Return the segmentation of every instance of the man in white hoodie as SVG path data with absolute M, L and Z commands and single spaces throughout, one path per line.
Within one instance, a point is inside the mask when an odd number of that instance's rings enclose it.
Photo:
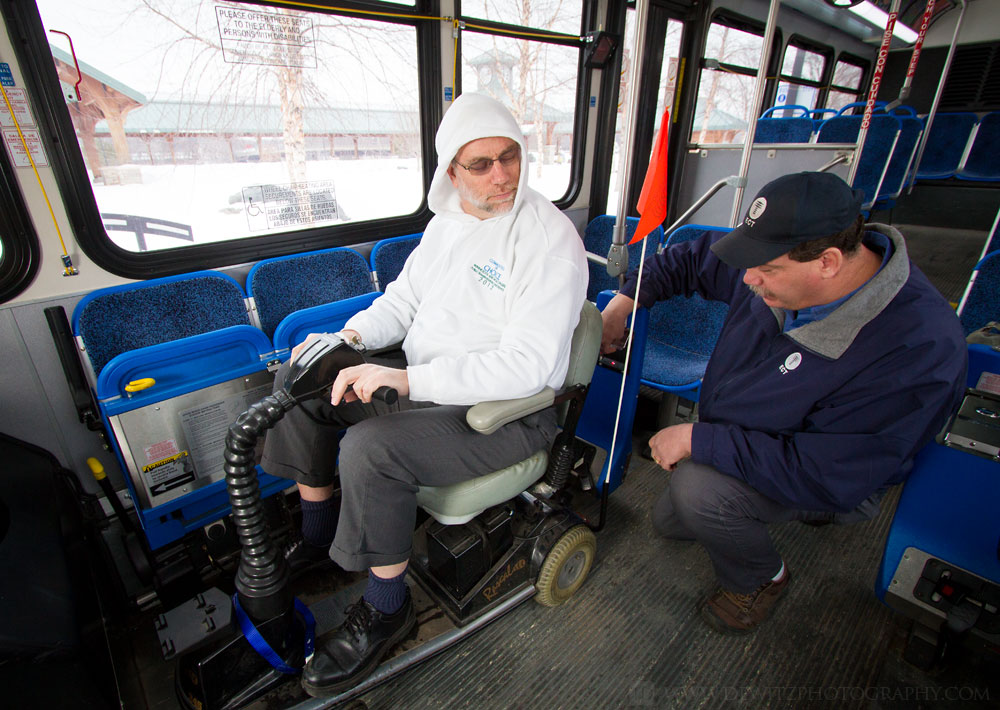
M 550 442 L 557 428 L 554 411 L 543 411 L 507 425 L 489 436 L 474 432 L 465 421 L 466 410 L 476 402 L 527 397 L 547 386 L 560 387 L 567 371 L 571 338 L 586 294 L 587 266 L 581 239 L 570 221 L 546 198 L 527 186 L 527 170 L 522 170 L 525 142 L 515 119 L 502 104 L 484 95 L 466 94 L 456 100 L 443 118 L 435 139 L 439 161 L 428 195 L 428 205 L 435 214 L 399 276 L 369 308 L 348 320 L 340 336 L 375 350 L 402 341 L 405 368 L 368 363 L 342 370 L 333 384 L 330 402 L 310 402 L 290 412 L 267 436 L 261 467 L 271 474 L 296 479 L 303 503 L 303 542 L 290 555 L 302 559 L 304 550 L 326 553 L 344 569 L 370 571 L 365 596 L 347 610 L 344 624 L 319 642 L 303 673 L 302 686 L 313 696 L 331 695 L 354 685 L 371 672 L 385 654 L 408 634 L 414 623 L 414 612 L 405 578 L 416 515 L 416 486 L 443 486 L 481 476 L 524 459 Z M 371 398 L 381 385 L 396 389 L 400 401 L 390 406 Z M 313 417 L 347 430 L 339 443 L 337 429 L 317 425 L 302 409 L 309 408 Z M 334 499 L 336 463 L 341 493 L 339 522 Z

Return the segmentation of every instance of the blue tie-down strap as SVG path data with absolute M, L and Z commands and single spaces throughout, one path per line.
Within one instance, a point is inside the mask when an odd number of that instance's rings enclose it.
M 288 666 L 272 648 L 259 632 L 249 617 L 240 606 L 238 599 L 238 594 L 233 594 L 233 601 L 236 617 L 242 633 L 255 651 L 277 670 L 288 675 L 298 675 L 302 669 Z M 311 657 L 314 649 L 315 619 L 308 607 L 295 597 L 294 602 L 295 610 L 301 615 L 305 623 L 304 659 L 308 661 Z

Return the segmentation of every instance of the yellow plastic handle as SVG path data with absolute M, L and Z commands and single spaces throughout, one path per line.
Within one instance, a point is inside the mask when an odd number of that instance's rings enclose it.
M 100 461 L 94 457 L 89 457 L 86 461 L 91 471 L 94 478 L 99 481 L 106 477 L 105 471 Z
M 132 393 L 142 391 L 156 384 L 155 379 L 151 378 L 143 378 L 129 382 L 125 387 L 125 392 Z

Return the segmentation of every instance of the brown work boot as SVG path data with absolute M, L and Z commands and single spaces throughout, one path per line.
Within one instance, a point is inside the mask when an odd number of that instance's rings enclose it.
M 740 594 L 719 587 L 715 593 L 703 600 L 700 606 L 701 615 L 710 626 L 723 633 L 742 634 L 751 632 L 768 617 L 771 610 L 781 598 L 789 585 L 791 577 L 786 567 L 783 577 L 777 581 L 769 581 L 763 584 L 755 591 L 749 594 Z

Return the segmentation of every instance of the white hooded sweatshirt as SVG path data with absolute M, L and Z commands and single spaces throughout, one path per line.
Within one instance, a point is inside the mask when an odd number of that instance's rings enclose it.
M 466 405 L 483 401 L 512 399 L 536 393 L 546 386 L 561 387 L 567 371 L 571 339 L 586 293 L 588 273 L 583 244 L 572 223 L 547 198 L 527 186 L 528 165 L 524 138 L 511 113 L 497 101 L 482 94 L 464 94 L 453 103 L 438 128 L 436 145 L 439 161 L 428 195 L 428 205 L 435 214 L 398 277 L 369 308 L 351 318 L 344 327 L 358 331 L 368 348 L 380 348 L 403 340 L 411 400 Z M 463 145 L 478 138 L 508 137 L 520 144 L 522 161 L 518 190 L 510 212 L 483 220 L 464 212 L 446 170 Z

